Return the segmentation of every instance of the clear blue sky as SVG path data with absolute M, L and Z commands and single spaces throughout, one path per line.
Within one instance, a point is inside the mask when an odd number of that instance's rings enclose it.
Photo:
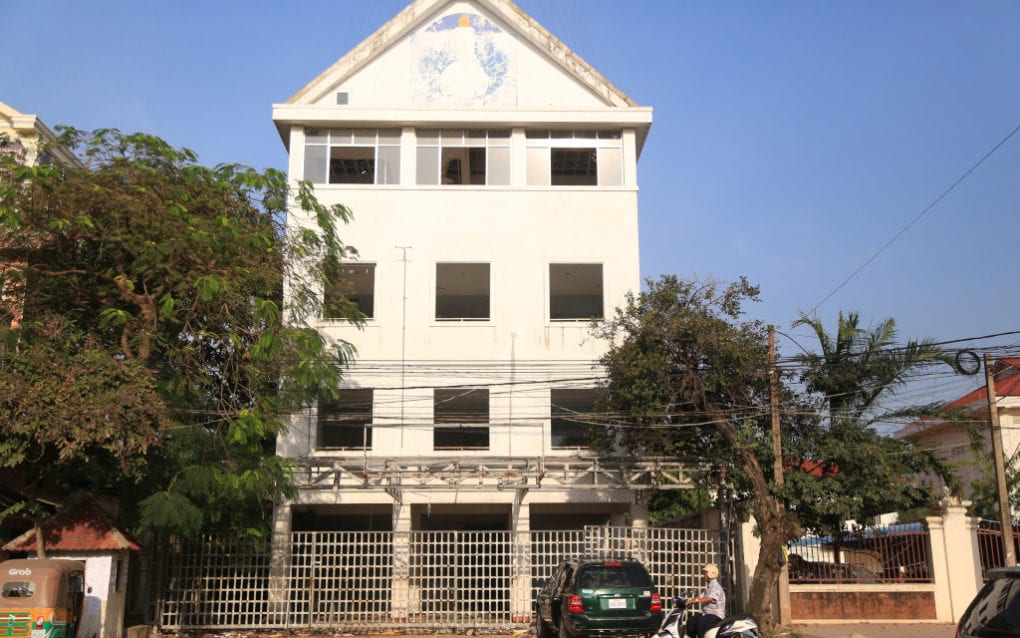
M 762 286 L 762 301 L 748 312 L 811 345 L 810 337 L 788 328 L 799 310 L 811 310 L 915 218 L 1020 123 L 1020 3 L 1014 0 L 825 2 L 819 1 L 737 2 L 649 0 L 519 0 L 520 6 L 641 105 L 654 107 L 654 123 L 639 166 L 642 273 L 709 276 L 726 281 L 743 274 Z M 114 1 L 0 0 L 0 101 L 54 124 L 146 131 L 196 151 L 203 163 L 236 162 L 285 168 L 287 156 L 271 121 L 271 104 L 284 101 L 404 7 L 404 0 L 201 1 Z M 817 310 L 830 326 L 839 310 L 858 310 L 866 320 L 896 317 L 903 337 L 961 338 L 1020 329 L 1020 297 L 1011 267 L 1012 242 L 1020 236 L 1020 137 L 1018 133 Z M 931 392 L 959 394 L 975 384 L 975 379 L 939 383 Z M 1017 352 L 1020 336 L 989 341 L 1001 351 Z

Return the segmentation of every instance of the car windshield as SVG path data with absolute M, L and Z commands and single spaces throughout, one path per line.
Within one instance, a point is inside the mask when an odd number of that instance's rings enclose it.
M 601 589 L 621 587 L 651 587 L 652 583 L 648 573 L 640 565 L 632 563 L 624 563 L 612 565 L 588 565 L 581 568 L 578 581 L 582 589 Z

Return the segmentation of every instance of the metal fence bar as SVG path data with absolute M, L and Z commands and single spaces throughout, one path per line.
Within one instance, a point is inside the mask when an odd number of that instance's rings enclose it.
M 982 576 L 982 580 L 987 580 L 987 572 L 991 569 L 1005 566 L 1001 534 L 1001 525 L 998 521 L 982 520 L 979 524 L 977 536 Z M 1020 546 L 1020 527 L 1014 526 L 1013 530 L 1014 556 Z
M 531 622 L 531 600 L 558 562 L 568 556 L 629 555 L 643 560 L 664 596 L 686 594 L 700 586 L 700 564 L 720 560 L 719 534 L 705 530 L 592 527 L 581 530 L 535 531 L 518 535 L 508 531 L 292 532 L 285 579 L 277 579 L 287 591 L 270 592 L 270 549 L 234 540 L 204 539 L 197 543 L 169 548 L 167 578 L 158 606 L 160 627 L 167 630 L 195 629 L 306 628 L 363 632 L 403 627 L 447 630 L 504 628 Z M 286 611 L 271 613 L 270 600 L 286 600 Z M 395 571 L 396 556 L 403 565 Z
M 819 583 L 879 583 L 883 582 L 920 583 L 933 583 L 931 560 L 930 536 L 927 528 L 918 523 L 855 530 L 832 536 L 806 536 L 788 545 L 790 582 L 796 584 Z

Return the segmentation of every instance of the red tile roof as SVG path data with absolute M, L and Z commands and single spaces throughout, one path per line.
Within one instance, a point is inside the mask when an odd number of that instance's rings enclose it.
M 134 539 L 117 528 L 110 517 L 94 501 L 84 500 L 76 503 L 63 510 L 42 526 L 44 547 L 48 551 L 98 551 L 123 550 L 140 551 L 141 547 Z M 36 540 L 34 530 L 29 530 L 3 546 L 6 551 L 31 552 L 36 551 Z
M 1009 369 L 1009 376 L 995 378 L 995 393 L 997 397 L 1020 396 L 1020 359 L 999 359 L 992 371 Z M 961 408 L 982 400 L 987 402 L 987 389 L 984 385 L 946 405 L 950 408 Z M 999 363 L 1005 364 L 1000 368 Z
M 1000 358 L 995 360 L 992 370 L 995 379 L 994 383 L 996 398 L 1009 397 L 1020 397 L 1020 358 Z M 947 404 L 946 408 L 951 409 L 967 408 L 971 406 L 978 410 L 987 409 L 987 388 L 983 385 Z M 907 425 L 900 429 L 894 436 L 908 438 L 913 434 L 917 434 L 943 424 L 942 420 L 925 417 Z

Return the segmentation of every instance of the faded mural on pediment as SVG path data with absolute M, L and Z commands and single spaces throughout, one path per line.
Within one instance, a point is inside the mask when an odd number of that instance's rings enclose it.
M 516 43 L 512 37 L 486 17 L 472 13 L 455 13 L 438 19 L 416 33 L 412 42 L 412 64 L 417 66 L 412 71 L 412 96 L 416 104 L 454 107 L 513 107 L 517 105 L 517 72 L 513 51 Z

